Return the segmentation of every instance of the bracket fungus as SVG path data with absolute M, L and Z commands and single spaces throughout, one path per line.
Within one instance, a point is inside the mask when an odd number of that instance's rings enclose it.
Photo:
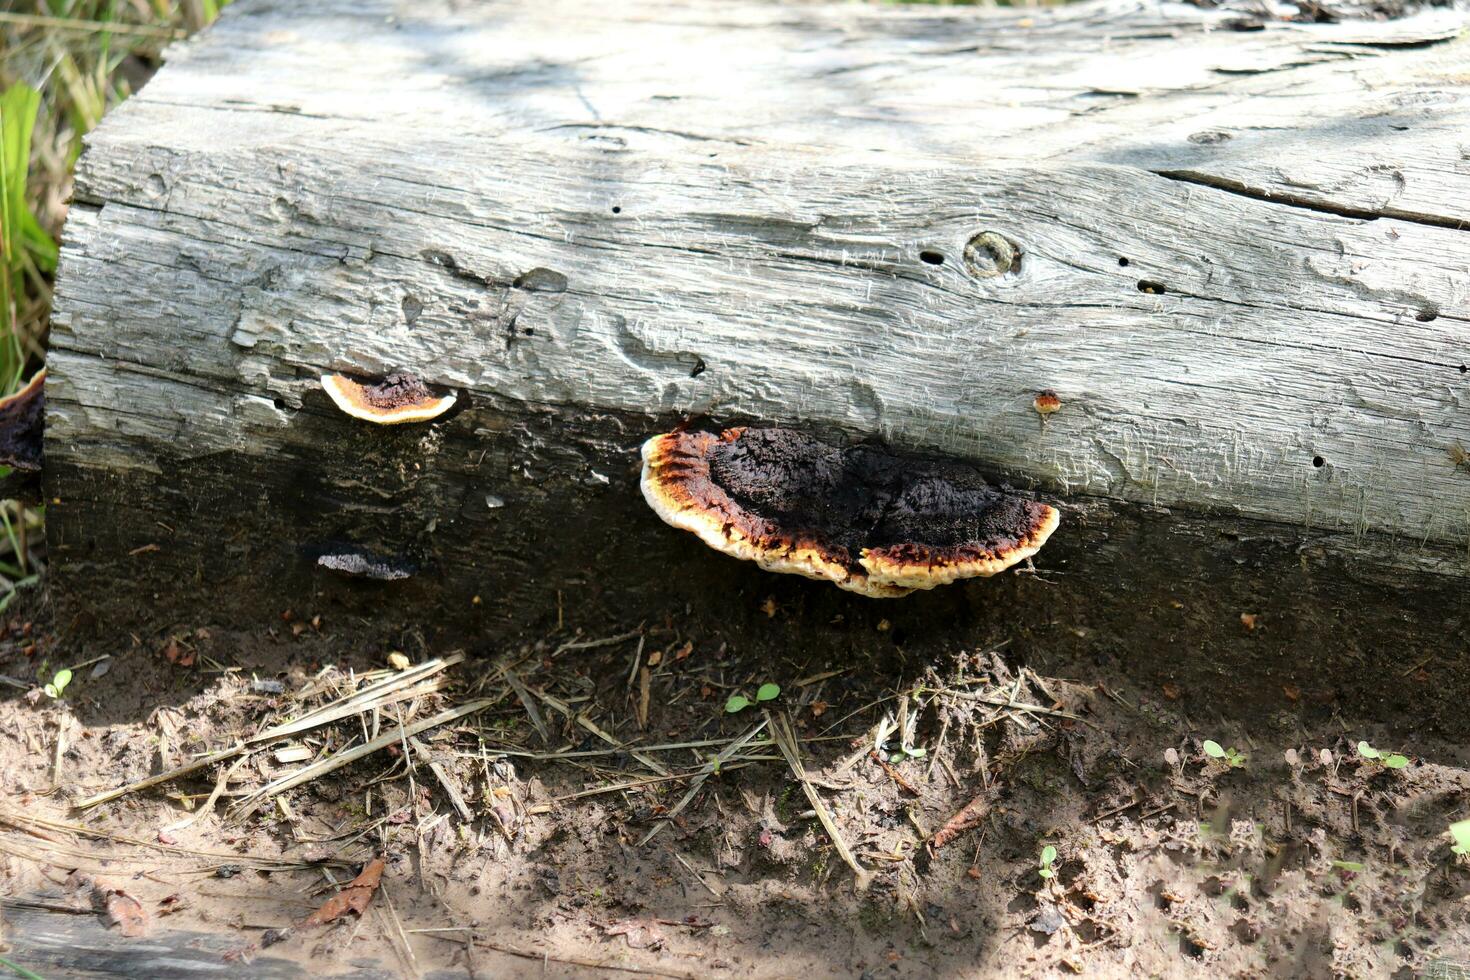
M 44 389 L 46 372 L 43 368 L 23 388 L 0 400 L 0 463 L 19 471 L 38 472 L 42 465 L 44 418 Z
M 390 425 L 433 420 L 448 411 L 456 402 L 456 395 L 437 395 L 415 375 L 407 372 L 396 372 L 375 383 L 364 383 L 342 375 L 322 375 L 322 387 L 337 406 L 349 416 L 378 424 Z
M 712 548 L 771 570 L 831 581 L 843 589 L 874 597 L 898 597 L 965 578 L 993 575 L 1036 553 L 1059 523 L 1058 510 L 987 482 L 974 469 L 957 462 L 901 456 L 871 446 L 836 447 L 794 430 L 775 428 L 732 428 L 723 432 L 679 431 L 650 438 L 642 447 L 642 488 L 646 501 L 665 522 L 696 534 Z

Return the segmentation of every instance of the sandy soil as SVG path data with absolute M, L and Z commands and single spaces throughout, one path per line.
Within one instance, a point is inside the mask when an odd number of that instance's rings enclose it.
M 381 636 L 306 610 L 241 634 L 181 627 L 164 636 L 123 638 L 108 660 L 81 667 L 59 700 L 36 688 L 59 666 L 84 660 L 46 634 L 44 606 L 18 612 L 1 645 L 0 757 L 6 791 L 0 817 L 8 959 L 48 977 L 141 971 L 136 950 L 174 949 L 173 967 L 147 966 L 153 976 L 317 974 L 487 976 L 508 974 L 778 977 L 1176 976 L 1410 977 L 1470 957 L 1470 866 L 1451 852 L 1446 826 L 1465 815 L 1470 773 L 1464 747 L 1435 735 L 1387 745 L 1340 706 L 1288 686 L 1227 724 L 1214 719 L 1212 694 L 1139 679 L 1110 655 L 1049 677 L 1028 668 L 1034 648 L 982 636 L 969 648 L 931 649 L 877 615 L 812 623 L 800 603 L 780 595 L 746 595 L 743 625 L 685 621 L 678 609 L 644 622 L 574 624 L 527 643 L 470 651 L 414 696 L 361 711 L 102 805 L 74 810 L 85 797 L 179 766 L 358 690 L 453 651 L 432 649 L 415 630 Z M 480 710 L 392 744 L 268 799 L 251 795 L 272 780 L 394 729 L 484 699 Z M 300 924 L 378 854 L 386 864 L 365 909 L 315 927 Z M 805 787 L 769 733 L 790 730 L 809 779 Z M 730 714 L 726 699 L 777 683 L 780 697 Z M 1398 770 L 1359 756 L 1360 738 L 1411 759 Z M 816 812 L 809 787 L 863 874 L 851 870 Z M 1205 738 L 1244 755 L 1236 765 L 1206 755 Z M 1051 877 L 1039 874 L 1046 847 L 1056 848 Z M 968 805 L 972 824 L 942 831 Z

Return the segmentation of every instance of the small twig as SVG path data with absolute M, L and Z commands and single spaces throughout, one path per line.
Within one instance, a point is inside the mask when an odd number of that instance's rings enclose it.
M 407 737 L 475 713 L 495 703 L 495 699 L 485 698 L 451 709 L 446 710 L 407 726 L 380 734 L 377 738 L 319 760 L 260 788 L 233 808 L 233 814 L 241 816 L 248 815 L 265 800 L 281 792 L 314 779 L 382 749 Z
M 856 877 L 856 886 L 859 891 L 865 891 L 872 876 L 857 860 L 841 835 L 833 818 L 807 776 L 789 720 L 784 717 L 774 717 L 768 709 L 765 718 L 771 725 L 773 738 L 802 787 L 804 792 L 842 860 L 851 868 Z
M 651 770 L 661 775 L 669 775 L 669 770 L 656 760 L 635 748 L 631 748 L 605 731 L 582 712 L 574 712 L 569 704 L 543 691 L 530 688 L 530 691 L 551 707 L 570 719 L 605 742 L 629 754 Z
M 550 656 L 555 658 L 568 651 L 592 649 L 617 644 L 642 635 L 642 627 L 619 635 L 595 640 L 581 641 L 569 641 L 558 646 Z
M 427 747 L 418 738 L 413 738 L 409 741 L 419 758 L 426 763 L 437 779 L 451 803 L 466 823 L 472 822 L 474 817 L 473 812 L 465 801 L 446 766 L 432 758 Z
M 991 797 L 999 783 L 995 782 L 976 796 L 949 819 L 930 839 L 929 843 L 932 849 L 937 850 L 943 847 L 962 833 L 979 825 L 989 813 L 991 805 Z
M 543 744 L 549 746 L 551 742 L 550 732 L 532 696 L 513 669 L 506 667 L 503 672 L 504 678 L 514 691 L 522 704 L 533 726 L 537 732 Z
M 921 796 L 920 792 L 894 767 L 880 756 L 876 751 L 871 751 L 870 756 L 902 789 L 915 796 Z
M 697 870 L 681 855 L 670 848 L 669 852 L 683 868 L 684 867 L 697 883 L 704 887 L 711 895 L 717 899 L 722 899 L 721 893 L 703 879 Z
M 676 817 L 693 799 L 709 775 L 716 771 L 746 746 L 768 724 L 769 715 L 728 745 L 713 758 L 708 761 L 694 777 L 685 794 L 667 814 L 664 819 L 651 828 L 638 843 L 640 847 L 645 845 Z
M 208 754 L 191 762 L 154 776 L 148 777 L 130 784 L 89 797 L 76 803 L 74 809 L 83 810 L 143 790 L 165 783 L 229 759 L 241 753 L 244 749 L 244 745 L 239 745 Z
M 215 804 L 226 788 L 231 777 L 249 760 L 246 756 L 236 760 L 233 765 L 221 771 L 213 789 L 204 803 L 188 816 L 162 828 L 166 832 L 174 832 L 187 828 L 212 811 Z
M 489 940 L 475 937 L 474 944 L 499 952 L 543 963 L 554 962 L 598 970 L 614 971 L 680 980 L 698 980 L 698 976 L 694 974 L 673 972 L 651 967 L 644 967 L 608 962 L 604 962 L 554 955 L 546 951 L 528 951 Z

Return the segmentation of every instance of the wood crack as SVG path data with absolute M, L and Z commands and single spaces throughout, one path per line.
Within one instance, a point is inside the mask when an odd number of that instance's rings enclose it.
M 1376 209 L 1365 209 L 1335 204 L 1329 201 L 1278 192 L 1274 193 L 1228 178 L 1192 170 L 1152 170 L 1149 172 L 1166 179 L 1222 191 L 1257 201 L 1337 216 L 1371 221 L 1386 218 L 1422 225 L 1464 230 L 1465 220 L 1448 216 L 1409 211 L 1387 207 Z

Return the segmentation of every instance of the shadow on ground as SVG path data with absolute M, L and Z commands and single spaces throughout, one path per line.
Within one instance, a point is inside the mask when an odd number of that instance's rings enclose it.
M 619 614 L 608 601 L 564 593 L 542 636 L 471 645 L 443 686 L 259 748 L 233 774 L 216 806 L 187 827 L 170 829 L 205 804 L 223 764 L 84 812 L 68 811 L 79 798 L 180 765 L 382 677 L 391 653 L 417 664 L 449 652 L 430 623 L 389 631 L 360 626 L 344 608 L 304 605 L 253 631 L 185 628 L 120 643 L 104 676 L 80 668 L 63 703 L 18 694 L 0 705 L 0 736 L 11 805 L 4 813 L 8 892 L 43 906 L 9 909 L 11 958 L 40 972 L 135 972 L 165 953 L 177 977 L 204 974 L 226 949 L 277 972 L 496 975 L 541 959 L 552 975 L 632 968 L 678 976 L 937 976 L 1149 973 L 1403 975 L 1470 946 L 1463 896 L 1470 877 L 1443 834 L 1463 813 L 1470 772 L 1439 678 L 1459 667 L 1446 645 L 1377 646 L 1374 637 L 1405 636 L 1410 607 L 1374 614 L 1373 584 L 1323 578 L 1268 546 L 1245 562 L 1239 537 L 1219 543 L 1231 566 L 1216 572 L 1211 542 L 1192 541 L 1171 571 L 1190 591 L 1146 603 L 1107 593 L 1108 563 L 1128 560 L 1126 524 L 1108 523 L 1106 547 L 1090 547 L 1085 519 L 1047 568 L 895 602 L 869 602 L 816 583 L 766 575 L 696 547 L 678 556 L 690 573 L 656 605 Z M 410 771 L 397 744 L 279 795 L 247 817 L 230 810 L 246 794 L 302 765 L 273 755 L 285 743 L 323 760 L 385 730 L 488 696 L 488 708 L 421 733 L 424 751 Z M 261 935 L 307 914 L 375 852 L 389 857 L 385 889 L 369 914 L 261 949 Z M 149 939 L 126 940 L 73 912 L 76 868 L 133 893 L 155 919 Z M 862 889 L 766 725 L 741 749 L 736 741 L 764 719 L 790 726 L 813 791 L 868 881 Z M 11 675 L 77 662 L 62 640 L 44 640 L 28 661 L 15 640 Z M 1413 759 L 1398 771 L 1358 755 L 1360 738 Z M 777 683 L 777 699 L 730 713 L 727 700 Z M 1206 738 L 1245 757 L 1239 766 L 1206 755 Z M 729 753 L 686 802 L 687 791 L 721 751 Z M 1056 847 L 1055 875 L 1039 874 L 1046 846 Z M 935 833 L 968 810 L 942 848 Z

